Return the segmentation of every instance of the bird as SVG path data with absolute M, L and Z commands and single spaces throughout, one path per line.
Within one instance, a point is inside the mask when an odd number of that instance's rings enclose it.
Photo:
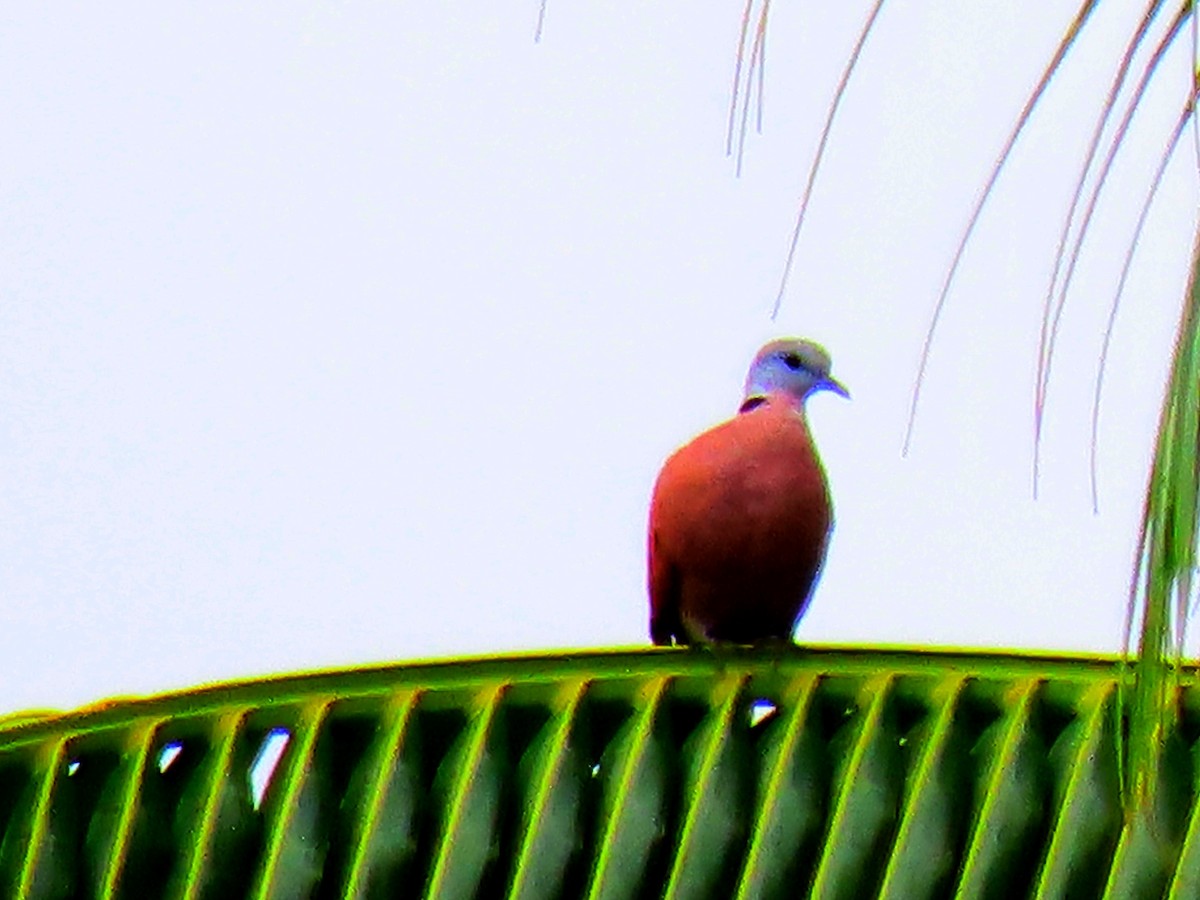
M 654 645 L 758 644 L 788 642 L 807 606 L 825 557 L 834 519 L 827 480 L 805 417 L 805 400 L 816 392 L 829 391 L 849 399 L 849 391 L 831 375 L 831 357 L 820 344 L 800 338 L 781 338 L 765 344 L 754 357 L 746 379 L 743 400 L 735 417 L 702 433 L 669 456 L 658 475 L 651 498 L 648 533 L 649 632 Z

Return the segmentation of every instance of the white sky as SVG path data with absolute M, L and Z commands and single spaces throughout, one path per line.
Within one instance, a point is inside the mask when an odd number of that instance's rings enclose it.
M 1196 213 L 1196 169 L 1188 140 L 1154 211 L 1118 323 L 1101 427 L 1101 514 L 1091 514 L 1087 469 L 1091 387 L 1108 304 L 1145 184 L 1188 88 L 1187 41 L 1171 54 L 1100 210 L 1064 320 L 1046 427 L 1042 499 L 1030 499 L 1031 409 L 1041 303 L 1065 204 L 1113 67 L 1142 3 L 1103 3 L 1020 147 L 971 245 L 936 341 L 911 456 L 899 452 L 921 341 L 954 246 L 1008 128 L 1078 5 L 888 1 L 843 105 L 779 321 L 768 316 L 819 123 L 869 4 L 773 4 L 763 134 L 750 137 L 741 179 L 724 155 L 724 133 L 741 3 L 581 4 L 550 0 L 542 43 L 532 43 L 537 2 L 520 4 L 246 4 L 12 6 L 0 34 L 0 515 L 0 709 L 53 706 L 271 672 L 460 654 L 646 644 L 645 513 L 655 472 L 672 448 L 733 412 L 749 357 L 765 338 L 793 333 L 823 340 L 854 400 L 820 396 L 810 410 L 835 495 L 838 522 L 824 578 L 799 640 L 1107 650 L 1118 645 L 1145 474 Z

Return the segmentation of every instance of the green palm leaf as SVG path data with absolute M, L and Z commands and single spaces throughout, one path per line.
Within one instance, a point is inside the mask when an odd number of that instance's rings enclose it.
M 1113 722 L 1120 670 L 1117 660 L 942 652 L 790 649 L 771 652 L 636 651 L 479 660 L 312 674 L 214 687 L 0 725 L 0 895 L 7 897 L 624 897 L 852 897 L 1193 896 L 1200 883 L 1200 817 L 1186 745 L 1196 727 L 1200 688 L 1191 674 L 1180 676 L 1181 715 L 1161 723 L 1161 805 L 1153 833 L 1126 823 L 1121 811 Z
M 1200 488 L 1200 302 L 1196 278 L 1200 256 L 1195 256 L 1162 415 L 1140 537 L 1140 574 L 1131 592 L 1128 633 L 1138 602 L 1142 609 L 1136 676 L 1133 686 L 1129 737 L 1130 797 L 1133 810 L 1150 804 L 1155 783 L 1155 762 L 1165 729 L 1174 715 L 1174 692 L 1169 689 L 1182 655 L 1185 628 L 1192 596 L 1193 573 L 1196 567 L 1197 507 Z

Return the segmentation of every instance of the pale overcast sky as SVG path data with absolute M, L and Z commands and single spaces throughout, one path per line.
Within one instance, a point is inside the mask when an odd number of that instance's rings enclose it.
M 847 93 L 780 317 L 768 318 L 800 193 L 827 103 L 869 4 L 773 4 L 762 134 L 750 137 L 740 180 L 723 149 L 741 3 L 549 4 L 541 43 L 532 42 L 538 4 L 534 3 L 13 6 L 0 33 L 0 423 L 1 709 L 59 705 L 274 672 L 464 654 L 646 644 L 645 514 L 656 469 L 676 445 L 734 412 L 748 358 L 777 333 L 824 341 L 854 400 L 821 395 L 810 409 L 835 496 L 837 524 L 826 572 L 798 640 L 1104 650 L 1117 647 L 1147 465 L 1196 215 L 1196 165 L 1190 142 L 1181 148 L 1148 227 L 1117 326 L 1100 435 L 1101 514 L 1092 515 L 1087 472 L 1091 392 L 1106 310 L 1144 188 L 1188 88 L 1188 42 L 1170 53 L 1103 202 L 1065 316 L 1047 414 L 1041 499 L 1031 499 L 1032 396 L 1041 308 L 1062 214 L 1106 86 L 1142 3 L 1103 3 L 1026 135 L 974 237 L 937 336 L 910 457 L 899 454 L 920 345 L 957 238 L 1009 127 L 1078 5 L 889 1 Z

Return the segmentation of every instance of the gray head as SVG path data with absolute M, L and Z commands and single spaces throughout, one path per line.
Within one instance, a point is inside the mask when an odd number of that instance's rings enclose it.
M 743 410 L 751 408 L 771 393 L 785 393 L 801 404 L 810 394 L 822 390 L 828 390 L 848 398 L 849 394 L 845 387 L 830 375 L 831 360 L 827 351 L 817 343 L 803 339 L 785 338 L 770 342 L 759 351 L 750 367 L 745 386 Z

